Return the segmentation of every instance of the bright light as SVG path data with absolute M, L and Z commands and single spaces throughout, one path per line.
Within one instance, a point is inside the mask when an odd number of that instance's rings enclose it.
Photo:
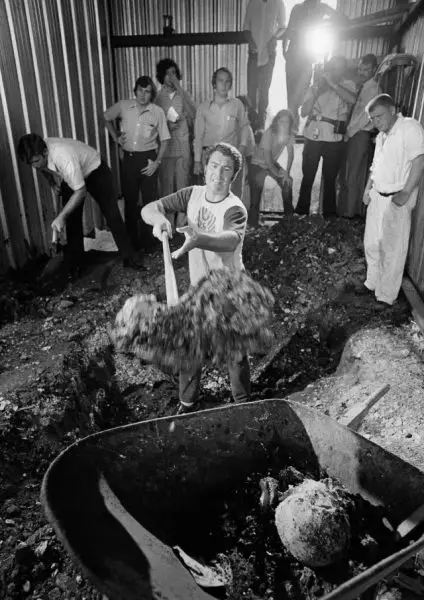
M 334 34 L 329 25 L 321 24 L 310 28 L 305 37 L 306 52 L 313 58 L 314 62 L 320 62 L 331 55 L 334 45 L 335 40 L 334 38 Z

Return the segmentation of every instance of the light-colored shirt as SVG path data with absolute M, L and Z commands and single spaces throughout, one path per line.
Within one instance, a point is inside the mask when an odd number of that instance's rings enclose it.
M 48 170 L 59 176 L 59 181 L 64 181 L 73 191 L 77 191 L 85 186 L 85 180 L 89 174 L 99 167 L 101 163 L 101 155 L 97 150 L 86 144 L 77 140 L 66 138 L 44 138 L 48 151 L 48 159 L 47 166 Z
M 371 177 L 374 189 L 382 193 L 396 192 L 402 190 L 409 176 L 413 160 L 424 153 L 424 130 L 420 123 L 415 119 L 404 117 L 399 112 L 396 122 L 388 133 L 380 132 L 377 137 L 374 157 L 371 169 Z
M 376 96 L 381 93 L 378 83 L 373 79 L 371 79 L 365 82 L 359 94 L 353 109 L 347 131 L 346 137 L 349 138 L 353 137 L 358 131 L 371 131 L 374 127 L 368 114 L 365 109 L 369 102 Z
M 192 285 L 196 285 L 200 279 L 209 275 L 211 270 L 226 267 L 236 271 L 244 270 L 242 255 L 242 248 L 245 235 L 247 219 L 247 211 L 240 199 L 230 191 L 226 197 L 218 203 L 211 202 L 206 199 L 206 186 L 190 186 L 159 200 L 165 212 L 181 212 L 186 213 L 189 221 L 201 231 L 205 233 L 220 233 L 224 231 L 235 231 L 239 237 L 239 242 L 234 250 L 230 252 L 216 252 L 194 248 L 189 253 L 189 265 L 190 281 Z
M 166 121 L 165 113 L 159 106 L 150 103 L 144 108 L 136 99 L 120 100 L 115 104 L 105 111 L 104 116 L 106 120 L 111 121 L 117 119 L 121 120 L 121 132 L 125 134 L 125 143 L 122 148 L 129 152 L 141 152 L 158 149 L 158 140 L 162 141 L 169 140 L 170 136 Z
M 167 125 L 171 137 L 167 148 L 164 157 L 176 157 L 185 156 L 190 154 L 189 127 L 189 123 L 184 104 L 184 94 L 189 94 L 185 91 L 181 92 L 177 91 L 171 92 L 163 88 L 158 92 L 155 103 L 162 108 L 167 118 Z
M 320 115 L 333 120 L 340 121 L 346 121 L 348 117 L 352 104 L 345 102 L 331 87 L 323 93 L 319 95 L 314 104 L 312 109 L 311 116 Z M 343 140 L 344 135 L 334 133 L 334 125 L 323 121 L 313 120 L 305 126 L 303 134 L 305 138 L 320 141 L 334 142 Z M 353 81 L 347 80 L 343 80 L 338 84 L 350 92 L 355 92 L 356 87 Z M 305 102 L 313 96 L 313 92 L 310 87 L 305 98 Z
M 268 45 L 271 40 L 279 29 L 285 27 L 286 21 L 285 7 L 282 0 L 250 0 L 246 10 L 243 29 L 250 31 L 257 48 L 257 65 L 262 66 L 268 63 L 269 58 Z
M 260 166 L 264 169 L 269 168 L 266 159 L 266 152 L 270 151 L 273 162 L 277 162 L 286 146 L 290 146 L 294 144 L 294 138 L 290 135 L 279 137 L 278 134 L 272 132 L 271 127 L 269 127 L 264 133 L 252 159 L 252 163 Z
M 237 148 L 247 145 L 249 133 L 248 129 L 249 125 L 248 118 L 244 107 L 241 101 L 236 98 L 229 98 L 224 104 L 218 105 L 214 100 L 202 102 L 197 110 L 194 129 L 194 158 L 195 162 L 201 162 L 202 149 L 220 142 L 229 143 Z

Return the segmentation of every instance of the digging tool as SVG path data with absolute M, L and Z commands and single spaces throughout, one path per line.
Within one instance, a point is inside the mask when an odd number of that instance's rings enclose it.
M 179 300 L 178 290 L 172 260 L 169 244 L 168 234 L 165 231 L 162 235 L 163 255 L 165 274 L 165 281 L 167 301 L 168 306 L 173 306 L 177 304 Z

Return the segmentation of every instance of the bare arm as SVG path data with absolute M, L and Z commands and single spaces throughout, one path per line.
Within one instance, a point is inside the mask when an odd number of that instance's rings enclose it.
M 195 103 L 189 93 L 185 91 L 183 91 L 183 97 L 184 105 L 188 120 L 192 123 L 194 122 L 197 108 Z
M 272 156 L 271 150 L 267 149 L 264 149 L 264 155 L 265 161 L 267 165 L 268 170 L 277 178 L 281 178 L 283 174 L 283 169 L 279 169 L 276 167 L 274 162 Z
M 52 229 L 60 233 L 65 228 L 66 220 L 70 214 L 74 212 L 78 206 L 79 206 L 83 203 L 86 196 L 87 190 L 85 186 L 74 192 L 59 214 L 54 220 L 51 225 Z
M 287 162 L 287 172 L 289 176 L 294 160 L 294 148 L 293 144 L 291 144 L 287 146 L 288 159 Z
M 349 104 L 355 104 L 357 97 L 354 91 L 349 90 L 345 87 L 334 82 L 324 73 L 323 77 L 327 82 L 334 92 L 344 101 Z
M 109 121 L 111 120 L 104 119 L 105 125 L 107 129 L 115 143 L 119 143 L 120 141 L 120 137 L 121 137 L 114 124 L 114 121 Z
M 403 206 L 408 200 L 412 192 L 418 185 L 420 181 L 422 175 L 424 171 L 424 154 L 416 157 L 412 162 L 411 169 L 407 180 L 402 190 L 392 196 L 392 202 L 398 206 Z

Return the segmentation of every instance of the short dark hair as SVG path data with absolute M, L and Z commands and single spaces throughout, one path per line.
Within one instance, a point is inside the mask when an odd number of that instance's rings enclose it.
M 274 117 L 271 123 L 270 127 L 272 132 L 275 133 L 277 132 L 277 126 L 279 119 L 285 116 L 289 117 L 289 123 L 290 127 L 289 131 L 290 135 L 292 135 L 294 126 L 294 116 L 291 110 L 287 109 L 283 109 L 279 111 L 278 111 L 276 115 Z
M 143 88 L 147 88 L 150 84 L 151 88 L 151 99 L 152 103 L 155 99 L 157 94 L 157 89 L 151 77 L 147 76 L 140 76 L 136 81 L 134 87 L 134 93 L 137 93 L 136 92 L 139 87 Z
M 205 154 L 205 166 L 207 166 L 211 156 L 215 151 L 219 152 L 225 156 L 230 157 L 233 161 L 234 172 L 232 180 L 233 182 L 236 178 L 243 165 L 243 158 L 239 150 L 230 144 L 222 142 L 220 142 L 208 148 Z
M 31 163 L 31 161 L 35 156 L 44 155 L 47 150 L 47 146 L 43 138 L 39 134 L 32 133 L 22 136 L 20 139 L 17 146 L 17 154 L 19 159 L 29 164 Z
M 378 63 L 377 56 L 371 53 L 367 54 L 360 58 L 360 63 L 363 63 L 370 66 L 374 69 L 377 69 Z
M 166 58 L 159 61 L 156 66 L 156 77 L 161 85 L 164 83 L 164 80 L 167 70 L 171 68 L 175 68 L 176 75 L 179 80 L 181 80 L 181 73 L 179 68 L 176 62 L 170 58 Z
M 211 82 L 213 87 L 215 88 L 216 86 L 216 82 L 218 73 L 220 72 L 224 72 L 228 74 L 230 78 L 230 82 L 232 87 L 233 80 L 233 76 L 231 72 L 228 68 L 224 67 L 221 67 L 214 71 L 214 72 L 212 76 L 212 80 Z
M 393 98 L 388 94 L 379 94 L 370 101 L 366 107 L 366 111 L 369 113 L 376 109 L 379 105 L 386 108 L 392 107 L 396 107 L 396 104 Z

